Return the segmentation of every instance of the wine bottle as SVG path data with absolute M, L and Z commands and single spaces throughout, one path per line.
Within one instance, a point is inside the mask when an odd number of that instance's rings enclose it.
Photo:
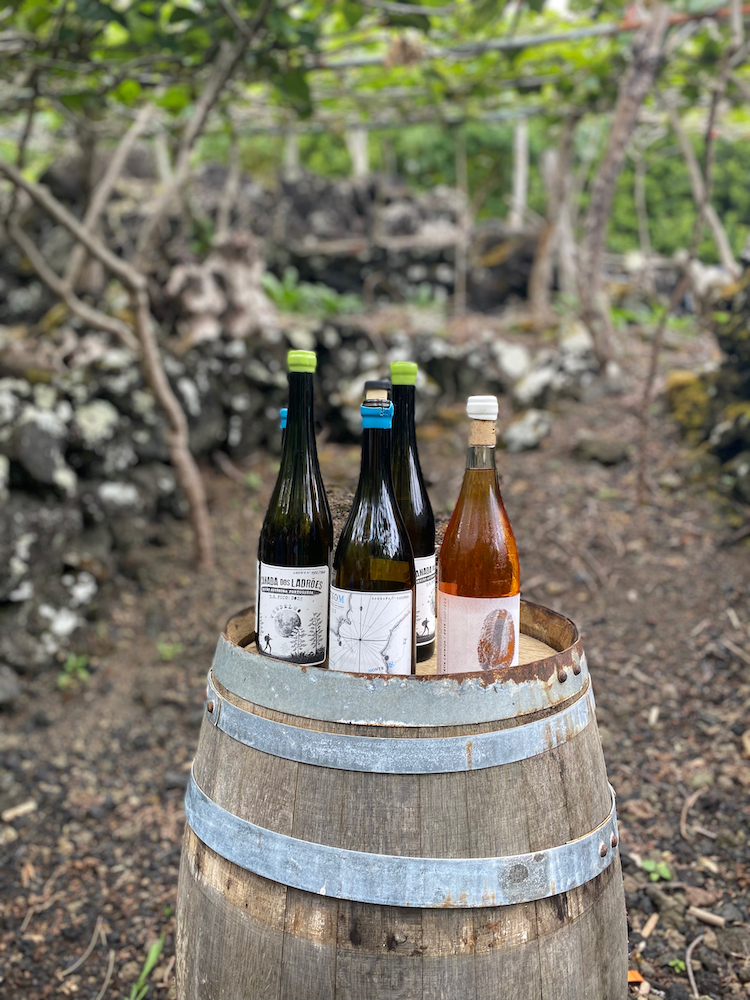
M 390 364 L 394 412 L 391 463 L 394 491 L 411 543 L 415 561 L 416 581 L 416 657 L 418 662 L 429 659 L 435 651 L 436 618 L 435 613 L 435 523 L 418 456 L 415 425 L 415 389 L 417 365 L 411 362 L 397 361 Z
M 361 407 L 363 434 L 360 477 L 352 507 L 338 543 L 334 559 L 330 606 L 329 669 L 367 673 L 410 674 L 415 670 L 414 614 L 415 610 L 415 568 L 409 537 L 398 507 L 391 480 L 390 445 L 393 403 L 383 400 L 363 403 Z
M 259 589 L 260 571 L 260 562 L 256 557 L 256 578 L 255 601 L 255 614 L 256 630 L 257 632 L 259 617 L 258 606 L 260 587 Z M 286 431 L 288 407 L 282 407 L 279 412 L 279 425 L 281 433 L 281 447 L 283 452 L 284 443 Z
M 317 365 L 314 352 L 292 350 L 288 355 L 289 402 L 285 435 L 278 477 L 261 530 L 258 550 L 259 572 L 257 625 L 257 643 L 260 651 L 277 659 L 316 665 L 324 664 L 327 656 L 328 598 L 333 533 L 331 517 L 318 462 L 313 422 L 313 373 Z
M 472 421 L 466 468 L 459 497 L 441 547 L 438 568 L 438 674 L 503 668 L 518 664 L 520 612 L 520 574 L 516 542 L 502 501 L 495 465 L 496 424 L 498 404 L 495 396 L 473 396 L 468 399 L 467 412 Z

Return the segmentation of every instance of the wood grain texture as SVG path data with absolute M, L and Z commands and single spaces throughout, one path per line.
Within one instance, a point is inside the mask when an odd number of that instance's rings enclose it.
M 179 1000 L 499 1000 L 626 1000 L 627 942 L 624 900 L 619 860 L 585 886 L 544 900 L 505 907 L 426 909 L 378 906 L 328 898 L 281 885 L 245 871 L 217 856 L 187 829 L 183 848 L 178 895 L 177 975 Z M 195 767 L 196 781 L 217 803 L 244 819 L 302 840 L 361 851 L 428 857 L 487 857 L 546 849 L 588 833 L 609 814 L 610 799 L 598 730 L 593 723 L 566 743 L 529 759 L 501 767 L 447 774 L 394 775 L 341 771 L 292 762 L 243 746 L 204 720 Z M 325 723 L 263 709 L 221 691 L 241 707 L 288 724 L 324 731 L 393 738 L 465 735 L 516 725 L 516 721 L 413 730 Z M 543 610 L 535 609 L 528 623 L 538 644 L 548 637 L 554 650 L 570 639 L 570 627 L 556 622 L 554 635 L 545 635 Z M 524 723 L 549 713 L 525 717 Z

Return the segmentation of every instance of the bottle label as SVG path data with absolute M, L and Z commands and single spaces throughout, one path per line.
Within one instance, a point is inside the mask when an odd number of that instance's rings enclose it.
M 327 565 L 314 567 L 277 567 L 260 562 L 259 569 L 258 609 L 258 650 L 275 658 L 303 664 L 320 664 L 326 660 L 326 643 L 329 569 Z
M 438 591 L 438 622 L 437 673 L 455 673 L 504 668 L 518 664 L 520 625 L 520 595 L 497 598 L 470 598 L 446 594 Z
M 434 553 L 429 556 L 415 558 L 416 580 L 416 640 L 417 646 L 425 645 L 435 640 L 436 618 L 435 602 L 436 598 L 436 559 Z
M 413 634 L 413 591 L 364 593 L 342 590 L 331 587 L 330 603 L 329 669 L 353 672 L 389 674 L 411 674 Z

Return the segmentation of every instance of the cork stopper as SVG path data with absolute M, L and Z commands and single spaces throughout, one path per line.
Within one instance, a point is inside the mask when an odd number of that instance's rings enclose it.
M 370 380 L 365 382 L 365 401 L 388 401 L 391 388 L 391 381 L 384 379 L 380 380 Z
M 469 443 L 472 446 L 487 446 L 496 447 L 496 422 L 498 414 L 498 404 L 497 397 L 486 395 L 468 397 L 466 410 L 468 416 L 472 419 Z
M 496 421 L 492 420 L 484 420 L 474 419 L 471 423 L 471 427 L 469 441 L 469 446 L 490 446 L 494 448 L 496 445 Z

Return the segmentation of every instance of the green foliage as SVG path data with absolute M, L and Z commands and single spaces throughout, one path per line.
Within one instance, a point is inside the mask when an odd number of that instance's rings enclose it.
M 132 985 L 128 1000 L 144 1000 L 149 990 L 150 985 L 148 979 L 155 967 L 163 949 L 165 939 L 163 935 L 151 945 L 142 969 L 137 981 Z
M 696 213 L 687 167 L 681 155 L 674 149 L 673 138 L 669 137 L 650 148 L 647 159 L 646 199 L 649 222 L 649 233 L 653 249 L 658 253 L 671 256 L 678 248 L 690 246 Z M 715 142 L 712 193 L 712 203 L 723 223 L 735 254 L 741 251 L 750 229 L 750 190 L 746 182 L 750 167 L 750 146 L 746 143 L 720 139 Z M 634 173 L 632 164 L 628 163 L 619 178 L 609 232 L 609 247 L 614 253 L 639 248 L 637 221 L 634 198 Z M 719 262 L 716 247 L 708 229 L 704 226 L 704 234 L 698 249 L 699 259 L 711 263 Z M 703 152 L 701 145 L 695 142 L 696 151 L 700 158 Z
M 161 641 L 156 644 L 157 651 L 162 661 L 169 662 L 175 659 L 175 657 L 184 651 L 184 645 L 178 642 L 171 642 Z
M 64 691 L 77 687 L 81 683 L 85 683 L 90 677 L 90 672 L 86 669 L 89 661 L 88 655 L 85 654 L 77 655 L 73 653 L 69 653 L 57 678 L 57 686 L 59 690 Z
M 244 477 L 244 481 L 248 488 L 254 491 L 258 490 L 262 486 L 263 480 L 261 476 L 256 472 L 249 472 Z
M 650 859 L 645 859 L 640 864 L 641 869 L 649 874 L 649 879 L 654 882 L 661 880 L 667 881 L 671 881 L 673 877 L 670 867 L 665 862 L 661 861 L 657 862 Z
M 681 959 L 671 959 L 668 964 L 671 969 L 677 974 L 679 975 L 685 972 L 687 968 L 685 962 Z
M 299 282 L 299 271 L 293 267 L 287 267 L 281 280 L 268 271 L 262 277 L 262 285 L 269 297 L 281 311 L 321 317 L 338 314 L 358 311 L 362 309 L 362 301 L 359 296 L 351 294 L 341 294 L 329 287 L 319 283 Z

